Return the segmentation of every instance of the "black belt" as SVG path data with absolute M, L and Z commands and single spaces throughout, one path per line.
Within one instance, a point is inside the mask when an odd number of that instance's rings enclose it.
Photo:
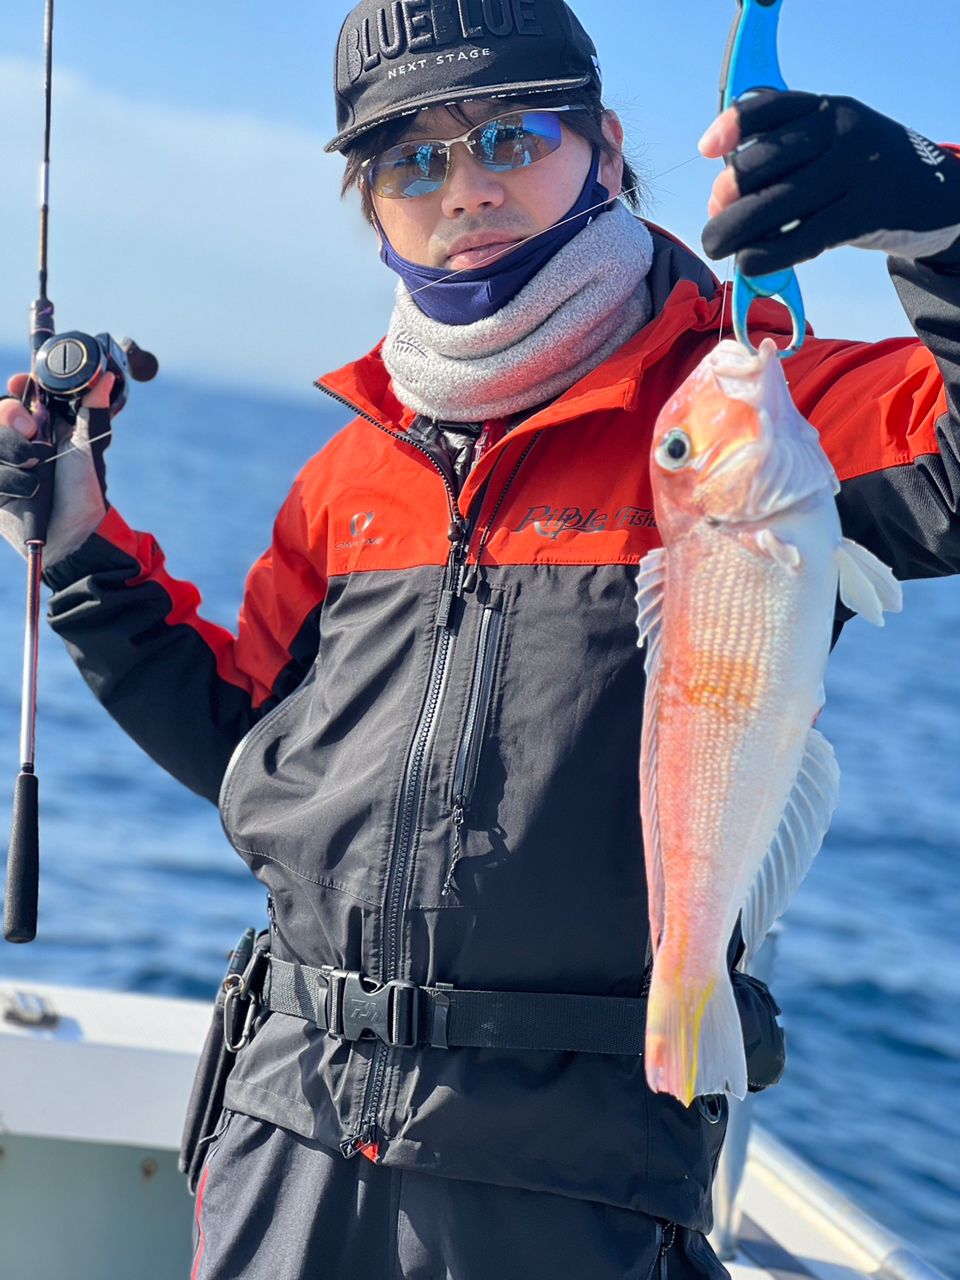
M 260 1008 L 300 1018 L 347 1042 L 373 1037 L 392 1047 L 464 1047 L 625 1055 L 643 1054 L 647 998 L 471 990 L 440 984 L 424 986 L 401 980 L 378 984 L 358 973 L 325 966 L 319 969 L 277 959 L 258 951 L 224 1010 L 227 1045 L 235 1052 L 247 1040 L 255 1012 Z M 235 1029 L 244 1028 L 238 1042 Z

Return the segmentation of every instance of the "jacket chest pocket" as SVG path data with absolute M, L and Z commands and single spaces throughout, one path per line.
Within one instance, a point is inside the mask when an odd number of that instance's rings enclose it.
M 457 865 L 464 855 L 464 835 L 470 821 L 485 742 L 488 736 L 491 708 L 493 704 L 501 655 L 505 608 L 505 592 L 482 583 L 478 588 L 478 598 L 481 609 L 474 647 L 466 709 L 456 747 L 449 796 L 452 830 L 452 854 L 444 886 L 444 895 L 451 891 Z
M 487 599 L 483 602 L 476 644 L 466 713 L 456 754 L 453 777 L 451 801 L 455 814 L 459 814 L 461 822 L 469 809 L 476 784 L 484 735 L 487 725 L 494 687 L 503 625 L 503 594 L 498 592 L 487 592 Z

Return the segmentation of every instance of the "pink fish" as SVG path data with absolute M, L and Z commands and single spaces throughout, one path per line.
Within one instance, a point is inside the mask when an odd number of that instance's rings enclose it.
M 638 584 L 640 643 L 645 644 L 647 681 L 641 761 L 641 800 L 654 965 L 647 1013 L 646 1074 L 650 1087 L 690 1104 L 696 1096 L 725 1091 L 742 1098 L 748 1088 L 743 1039 L 725 956 L 741 911 L 746 965 L 794 894 L 822 843 L 838 798 L 839 773 L 831 746 L 813 726 L 824 702 L 823 679 L 831 639 L 837 591 L 847 605 L 882 626 L 884 610 L 900 611 L 903 595 L 890 570 L 864 549 L 842 537 L 834 496 L 840 486 L 815 432 L 792 403 L 775 345 L 767 339 L 756 356 L 735 341 L 725 341 L 700 364 L 662 411 L 654 432 L 651 466 L 656 515 L 664 546 L 643 559 Z

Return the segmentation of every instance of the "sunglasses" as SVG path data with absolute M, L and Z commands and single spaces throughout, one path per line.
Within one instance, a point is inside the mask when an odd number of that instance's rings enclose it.
M 449 175 L 453 145 L 463 143 L 477 162 L 490 171 L 500 173 L 527 167 L 556 152 L 562 144 L 562 128 L 558 116 L 566 112 L 588 109 L 583 104 L 512 112 L 477 124 L 458 138 L 441 140 L 413 139 L 396 145 L 363 162 L 361 169 L 363 178 L 373 193 L 384 198 L 415 198 L 435 193 L 445 184 Z

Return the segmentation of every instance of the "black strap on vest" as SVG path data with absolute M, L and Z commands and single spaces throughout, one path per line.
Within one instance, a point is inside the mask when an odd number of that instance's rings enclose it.
M 642 1055 L 644 1044 L 646 998 L 467 990 L 441 984 L 422 986 L 400 980 L 378 985 L 357 972 L 326 967 L 319 969 L 279 960 L 260 951 L 257 980 L 245 983 L 247 996 L 266 1009 L 304 1019 L 330 1034 L 349 1041 L 375 1037 L 391 1047 L 462 1047 L 630 1055 Z

